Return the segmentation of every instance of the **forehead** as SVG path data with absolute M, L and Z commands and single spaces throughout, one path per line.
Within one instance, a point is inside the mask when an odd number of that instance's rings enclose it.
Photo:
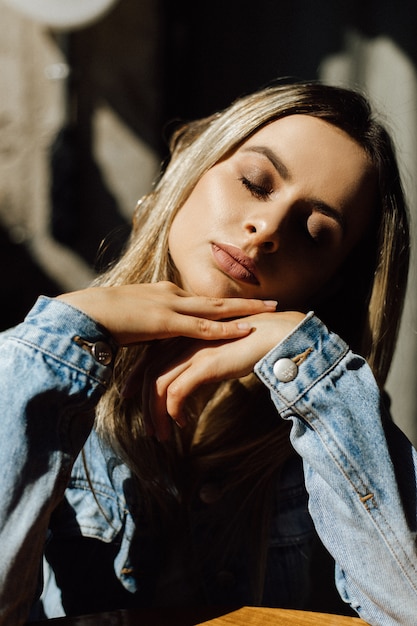
M 342 157 L 348 158 L 351 166 L 356 167 L 360 170 L 372 168 L 369 157 L 359 143 L 343 130 L 324 120 L 313 116 L 302 114 L 297 114 L 281 118 L 270 123 L 258 130 L 245 141 L 243 146 L 250 146 L 262 143 L 278 150 L 286 150 L 290 159 L 292 155 L 296 155 L 298 159 L 303 157 L 303 164 L 307 164 L 309 157 L 320 158 L 320 165 L 327 158 L 332 160 L 339 155 L 341 157 L 335 160 L 334 166 L 343 169 Z

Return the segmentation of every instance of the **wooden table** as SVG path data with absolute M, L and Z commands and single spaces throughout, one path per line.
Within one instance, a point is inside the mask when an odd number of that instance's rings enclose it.
M 358 626 L 367 624 L 362 620 L 358 618 L 319 613 L 280 609 L 251 607 L 243 607 L 236 610 L 214 612 L 212 608 L 209 613 L 202 611 L 166 610 L 125 610 L 71 618 L 67 617 L 38 622 L 37 626 L 103 626 L 195 626 L 204 624 L 208 626 Z
M 213 619 L 208 622 L 202 622 L 211 626 L 233 626 L 237 625 L 248 626 L 319 626 L 358 626 L 365 623 L 362 619 L 328 614 L 291 610 L 249 607 L 244 607 L 238 610 Z

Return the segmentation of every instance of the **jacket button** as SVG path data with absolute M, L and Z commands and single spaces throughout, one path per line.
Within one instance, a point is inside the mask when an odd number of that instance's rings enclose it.
M 298 373 L 298 366 L 289 358 L 281 358 L 274 364 L 273 368 L 273 372 L 278 381 L 285 383 L 291 381 L 295 379 Z
M 206 504 L 211 504 L 219 500 L 222 494 L 220 487 L 215 483 L 206 483 L 200 488 L 199 493 L 199 497 L 202 502 Z
M 114 356 L 113 350 L 108 343 L 103 341 L 91 342 L 84 339 L 77 335 L 78 336 L 73 337 L 74 342 L 88 352 L 94 357 L 96 361 L 106 366 L 111 364 L 113 360 Z

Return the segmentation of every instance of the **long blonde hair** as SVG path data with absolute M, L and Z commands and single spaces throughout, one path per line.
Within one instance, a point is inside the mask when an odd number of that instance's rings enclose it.
M 396 159 L 390 138 L 386 131 L 373 117 L 366 99 L 356 92 L 314 82 L 275 86 L 241 98 L 225 110 L 205 119 L 181 126 L 173 135 L 171 143 L 171 159 L 152 192 L 141 201 L 135 214 L 133 230 L 124 254 L 97 282 L 104 286 L 178 279 L 168 252 L 168 236 L 173 218 L 204 173 L 261 127 L 284 116 L 302 114 L 316 116 L 342 129 L 358 142 L 369 156 L 378 175 L 378 194 L 375 220 L 365 237 L 350 255 L 341 271 L 341 288 L 329 301 L 317 303 L 316 312 L 327 324 L 368 360 L 380 385 L 384 384 L 393 355 L 406 288 L 409 248 L 408 219 Z M 259 510 L 266 511 L 274 477 L 291 452 L 288 440 L 288 427 L 276 417 L 263 387 L 252 377 L 219 385 L 212 389 L 201 407 L 201 399 L 189 399 L 190 443 L 185 450 L 182 440 L 178 437 L 163 445 L 145 437 L 140 408 L 141 389 L 133 400 L 120 398 L 119 390 L 129 370 L 148 348 L 141 345 L 121 349 L 115 368 L 113 383 L 98 407 L 96 427 L 132 468 L 144 499 L 161 506 L 170 497 L 172 501 L 182 500 L 192 487 L 190 473 L 197 478 L 212 473 L 226 476 L 229 493 L 245 493 L 235 517 L 248 520 L 254 511 L 253 498 L 258 498 Z M 203 417 L 197 439 L 193 437 L 193 429 L 203 410 Z M 257 560 L 262 571 L 265 554 Z

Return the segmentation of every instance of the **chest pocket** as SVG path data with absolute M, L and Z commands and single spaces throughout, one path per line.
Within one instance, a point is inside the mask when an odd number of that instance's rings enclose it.
M 124 484 L 130 475 L 126 467 L 116 460 L 111 451 L 104 447 L 93 431 L 87 441 L 83 452 L 77 459 L 73 468 L 70 481 L 65 493 L 65 498 L 63 502 L 54 514 L 51 528 L 55 536 L 80 536 L 97 539 L 107 543 L 114 541 L 120 534 L 125 523 L 127 512 L 124 491 Z
M 107 543 L 113 542 L 122 530 L 124 516 L 117 497 L 106 485 L 94 483 L 90 486 L 88 480 L 77 479 L 72 481 L 66 491 L 65 500 L 54 517 L 53 532 L 59 535 L 80 536 L 98 539 Z
M 64 500 L 55 511 L 51 519 L 50 537 L 46 547 L 45 554 L 49 570 L 53 572 L 54 586 L 44 592 L 44 605 L 50 604 L 50 597 L 59 595 L 64 614 L 79 614 L 110 610 L 122 606 L 128 606 L 132 595 L 120 579 L 120 572 L 126 560 L 132 532 L 131 517 L 127 509 L 124 490 L 130 475 L 126 467 L 116 460 L 110 451 L 102 448 L 101 444 L 94 440 L 86 442 L 85 459 L 81 456 L 76 460 Z

